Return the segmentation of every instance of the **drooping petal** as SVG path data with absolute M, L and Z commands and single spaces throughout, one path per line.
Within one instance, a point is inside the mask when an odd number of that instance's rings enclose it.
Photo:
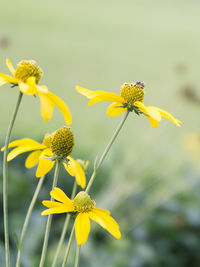
M 37 145 L 41 145 L 41 148 L 45 148 L 45 146 L 41 144 L 40 143 L 33 140 L 33 139 L 28 138 L 24 138 L 22 139 L 16 140 L 8 144 L 10 145 L 8 146 L 9 148 L 19 146 L 29 146 L 33 145 L 33 146 Z M 1 148 L 1 151 L 4 151 L 5 149 L 5 147 Z
M 45 121 L 49 121 L 51 118 L 52 117 L 55 104 L 54 103 L 46 94 L 38 93 L 39 97 L 40 97 L 41 105 L 41 115 Z
M 99 209 L 94 208 L 92 211 L 88 212 L 89 217 L 96 222 L 102 227 L 105 229 L 112 235 L 116 238 L 119 239 L 121 236 L 120 229 L 119 231 L 119 226 L 116 222 L 111 216 L 104 212 L 99 211 Z
M 68 164 L 63 163 L 65 168 L 71 176 L 75 176 L 77 184 L 81 186 L 83 188 L 85 187 L 86 183 L 86 179 L 85 174 L 81 166 L 77 161 L 72 158 L 72 157 L 69 156 L 67 157 L 69 160 Z
M 150 123 L 153 128 L 158 128 L 159 124 L 160 123 L 156 120 L 148 116 L 146 116 L 148 119 Z
M 72 208 L 65 205 L 66 204 L 58 203 L 57 205 L 55 204 L 54 205 L 52 201 L 48 201 L 49 202 L 52 202 L 52 208 L 50 208 L 42 212 L 41 215 L 55 214 L 62 213 L 73 212 L 73 209 Z M 48 202 L 46 201 L 41 202 L 44 204 L 42 205 L 49 206 L 51 205 L 48 203 L 49 204 L 45 203 Z M 55 203 L 57 202 L 53 202 Z
M 65 204 L 55 201 L 47 200 L 43 200 L 45 201 L 42 201 L 42 203 L 45 207 L 49 208 L 53 208 L 62 206 Z
M 23 153 L 34 150 L 39 150 L 43 148 L 43 145 L 28 145 L 30 146 L 26 145 L 28 146 L 20 146 L 14 149 L 8 154 L 7 161 L 11 161 L 13 159 L 17 156 Z
M 40 157 L 42 151 L 40 150 L 36 151 L 35 151 L 31 153 L 30 153 L 25 162 L 25 167 L 27 168 L 31 168 L 35 166 L 39 161 L 39 157 Z
M 179 127 L 182 125 L 180 125 L 181 123 L 182 122 L 176 119 L 168 112 L 159 108 L 156 108 L 160 113 L 162 117 L 163 117 L 171 121 Z
M 40 86 L 38 85 L 36 86 L 38 91 L 42 93 L 47 93 L 48 91 L 48 90 L 47 86 L 44 85 Z
M 123 103 L 125 102 L 123 98 L 119 95 L 115 94 L 116 93 L 104 92 L 103 91 L 96 96 L 92 98 L 91 99 L 88 103 L 88 105 L 91 105 L 97 103 L 101 101 L 107 101 L 116 102 Z
M 55 187 L 50 193 L 50 194 L 55 200 L 60 201 L 60 202 L 65 204 L 67 206 L 74 210 L 73 203 L 61 189 L 57 187 Z
M 7 83 L 18 84 L 18 80 L 8 75 L 1 73 L 0 74 L 0 86 L 1 86 Z
M 8 68 L 14 77 L 15 73 L 15 70 L 10 60 L 8 59 L 6 59 L 6 64 Z
M 46 159 L 44 155 L 45 155 L 45 152 L 43 151 L 40 156 L 39 162 L 36 173 L 36 177 L 38 178 L 46 174 L 53 168 L 55 161 L 51 161 L 50 159 Z
M 84 88 L 80 86 L 76 86 L 76 90 L 81 94 L 85 96 L 90 99 L 94 96 L 94 91 Z
M 88 213 L 79 213 L 75 220 L 75 230 L 76 238 L 78 245 L 83 245 L 87 240 L 90 230 L 90 221 L 88 215 Z
M 110 212 L 110 211 L 102 209 L 96 208 L 95 209 L 95 210 L 101 212 L 102 213 L 106 213 L 108 215 L 112 214 Z
M 125 112 L 127 109 L 122 107 L 122 103 L 118 102 L 116 102 L 112 103 L 108 108 L 107 111 L 107 115 L 110 116 L 117 116 Z
M 61 112 L 64 118 L 67 125 L 70 125 L 72 120 L 71 117 L 71 115 L 69 110 L 65 103 L 58 97 L 52 93 L 50 92 L 49 91 L 46 95 L 58 108 Z
M 147 114 L 149 116 L 155 120 L 157 120 L 159 122 L 161 119 L 162 118 L 160 113 L 158 109 L 154 107 L 150 106 L 146 106 Z
M 29 77 L 26 82 L 24 82 L 20 81 L 18 85 L 20 89 L 20 90 L 23 94 L 32 95 L 37 94 L 38 91 L 37 88 L 35 80 L 35 77 Z

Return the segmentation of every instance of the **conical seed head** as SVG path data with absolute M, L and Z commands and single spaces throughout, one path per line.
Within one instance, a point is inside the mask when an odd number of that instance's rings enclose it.
M 145 93 L 143 89 L 140 85 L 136 83 L 137 84 L 131 83 L 124 83 L 121 88 L 121 92 L 120 94 L 125 100 L 128 104 L 134 104 L 134 102 L 138 101 L 143 102 L 144 95 Z
M 65 158 L 69 155 L 70 155 L 73 149 L 74 143 L 74 136 L 70 128 L 62 127 L 64 128 L 61 128 L 54 133 L 53 138 L 51 144 L 52 151 L 54 155 L 60 157 L 64 159 Z
M 16 78 L 22 81 L 22 82 L 26 82 L 28 78 L 33 77 L 35 77 L 36 84 L 38 83 L 43 73 L 42 70 L 37 63 L 33 60 L 23 60 L 18 63 L 17 68 L 15 74 L 15 78 Z
M 91 200 L 90 196 L 84 191 L 80 191 L 76 196 L 73 201 L 74 208 L 76 212 L 88 212 L 92 210 L 93 209 L 95 205 L 95 201 L 93 200 Z

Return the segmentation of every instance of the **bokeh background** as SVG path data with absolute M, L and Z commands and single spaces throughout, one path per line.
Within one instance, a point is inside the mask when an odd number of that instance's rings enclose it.
M 122 239 L 117 241 L 98 226 L 94 224 L 88 241 L 81 250 L 80 267 L 100 267 L 104 266 L 125 267 L 168 266 L 173 267 L 200 266 L 200 256 L 199 252 L 200 242 L 200 177 L 199 173 L 200 153 L 199 121 L 200 107 L 199 76 L 200 48 L 200 0 L 176 0 L 172 1 L 148 0 L 132 0 L 70 1 L 62 0 L 58 1 L 48 0 L 39 1 L 23 0 L 1 1 L 0 32 L 0 72 L 8 73 L 5 62 L 6 58 L 10 59 L 15 66 L 21 59 L 35 59 L 45 72 L 40 84 L 46 84 L 52 92 L 61 97 L 70 108 L 73 118 L 72 129 L 75 136 L 75 147 L 73 153 L 74 158 L 90 159 L 90 165 L 86 175 L 89 180 L 95 156 L 100 155 L 119 122 L 121 117 L 106 117 L 107 103 L 100 103 L 88 108 L 87 99 L 75 92 L 75 84 L 94 90 L 103 90 L 119 93 L 121 85 L 125 82 L 146 81 L 145 104 L 158 106 L 170 112 L 178 119 L 184 123 L 180 129 L 167 120 L 162 120 L 158 129 L 153 129 L 145 117 L 131 114 L 113 147 L 100 170 L 91 192 L 99 207 L 111 210 L 114 217 L 121 225 Z M 26 211 L 38 181 L 34 176 L 35 170 L 27 170 L 24 166 L 25 154 L 12 161 L 9 165 L 9 217 L 11 250 L 13 267 L 16 255 L 16 247 L 13 238 L 15 234 L 19 235 Z M 48 123 L 43 121 L 40 115 L 39 98 L 24 96 L 12 135 L 12 140 L 27 137 L 42 141 L 44 134 L 56 130 L 64 125 L 63 117 L 56 108 L 52 120 Z M 31 267 L 38 266 L 40 255 L 46 218 L 40 216 L 42 199 L 48 199 L 52 181 L 52 172 L 46 178 L 30 223 L 23 250 L 22 266 Z M 0 143 L 3 145 L 9 121 L 18 93 L 17 88 L 11 88 L 7 84 L 1 87 Z M 65 215 L 54 216 L 46 266 L 50 266 L 62 227 Z M 66 193 L 70 194 L 73 181 L 63 170 L 58 184 Z M 3 225 L 1 204 L 0 236 L 0 266 L 4 265 Z M 70 266 L 73 266 L 74 246 L 70 254 Z M 60 263 L 65 250 L 66 244 L 61 250 Z

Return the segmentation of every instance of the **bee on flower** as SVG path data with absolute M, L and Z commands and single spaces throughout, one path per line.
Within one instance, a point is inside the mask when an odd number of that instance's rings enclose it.
M 25 162 L 26 168 L 31 168 L 38 164 L 36 172 L 36 177 L 40 177 L 48 173 L 53 167 L 56 159 L 61 160 L 66 170 L 70 175 L 75 177 L 77 184 L 84 188 L 86 184 L 86 179 L 84 171 L 88 165 L 88 161 L 82 161 L 83 166 L 78 162 L 81 160 L 76 160 L 70 156 L 72 152 L 74 144 L 74 136 L 70 128 L 63 127 L 51 134 L 46 134 L 44 138 L 42 144 L 32 139 L 27 138 L 16 140 L 10 143 L 8 147 L 14 149 L 8 154 L 7 161 L 10 161 L 20 154 L 31 151 Z M 0 150 L 3 151 L 4 147 Z
M 18 86 L 20 90 L 23 94 L 30 95 L 38 95 L 40 99 L 41 105 L 41 114 L 44 120 L 49 121 L 53 114 L 54 106 L 57 106 L 61 112 L 64 118 L 67 125 L 71 125 L 71 115 L 69 110 L 65 103 L 57 96 L 48 90 L 47 86 L 43 85 L 38 85 L 43 72 L 36 62 L 33 60 L 23 60 L 19 62 L 16 69 L 13 66 L 9 59 L 7 59 L 6 62 L 8 68 L 13 76 L 8 75 L 6 74 L 0 73 L 0 86 L 1 86 L 7 83 L 11 83 L 12 87 Z
M 169 112 L 153 106 L 146 106 L 143 104 L 143 100 L 145 93 L 144 88 L 146 83 L 142 82 L 138 82 L 134 83 L 125 83 L 122 85 L 120 95 L 114 93 L 102 91 L 100 90 L 96 91 L 92 91 L 84 88 L 80 86 L 76 86 L 76 90 L 81 94 L 85 96 L 89 99 L 88 106 L 102 101 L 107 101 L 114 102 L 107 108 L 107 116 L 118 116 L 126 111 L 130 112 L 134 111 L 138 115 L 142 114 L 147 117 L 152 127 L 157 128 L 160 121 L 162 117 L 163 117 L 171 121 L 175 124 L 180 127 L 181 122 L 173 117 Z
M 91 199 L 89 195 L 84 191 L 78 193 L 73 200 L 70 200 L 62 190 L 56 187 L 50 192 L 51 197 L 58 201 L 51 201 L 45 200 L 41 203 L 49 209 L 42 212 L 41 215 L 45 215 L 63 213 L 68 213 L 68 212 L 76 214 L 75 225 L 75 230 L 76 238 L 78 245 L 83 245 L 87 240 L 90 230 L 90 219 L 96 222 L 105 229 L 112 235 L 118 239 L 122 237 L 120 231 L 119 226 L 115 220 L 111 216 L 109 211 L 101 209 L 95 207 L 95 201 Z

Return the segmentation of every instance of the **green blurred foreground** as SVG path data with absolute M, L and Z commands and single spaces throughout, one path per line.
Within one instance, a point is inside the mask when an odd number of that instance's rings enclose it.
M 122 240 L 116 240 L 94 224 L 88 241 L 81 251 L 80 267 L 112 266 L 117 267 L 146 267 L 168 266 L 183 267 L 200 265 L 200 258 L 198 249 L 200 245 L 200 216 L 199 207 L 200 197 L 199 192 L 200 186 L 198 162 L 190 160 L 190 155 L 185 149 L 182 141 L 187 132 L 199 132 L 198 115 L 200 111 L 199 105 L 188 101 L 181 96 L 181 91 L 187 87 L 194 89 L 198 95 L 199 81 L 199 48 L 200 44 L 199 27 L 200 19 L 199 15 L 200 5 L 198 1 L 160 1 L 156 0 L 144 1 L 68 1 L 62 0 L 58 2 L 44 0 L 36 5 L 34 1 L 19 0 L 1 3 L 2 12 L 0 20 L 1 25 L 0 38 L 1 72 L 8 73 L 5 64 L 6 56 L 15 64 L 22 59 L 35 59 L 44 70 L 44 74 L 41 84 L 47 84 L 50 90 L 62 98 L 68 105 L 72 113 L 73 121 L 72 128 L 75 135 L 75 148 L 72 156 L 90 160 L 89 179 L 95 155 L 100 155 L 121 118 L 111 118 L 106 116 L 107 103 L 100 103 L 88 108 L 87 100 L 74 90 L 76 83 L 95 91 L 101 89 L 118 93 L 123 82 L 147 81 L 145 104 L 154 105 L 167 110 L 183 122 L 183 126 L 179 129 L 167 121 L 162 121 L 158 129 L 152 129 L 146 118 L 131 114 L 114 146 L 98 174 L 96 182 L 91 192 L 99 207 L 111 210 L 114 217 L 121 226 Z M 24 156 L 20 156 L 9 164 L 9 206 L 12 261 L 16 258 L 15 251 L 14 234 L 19 235 L 26 211 L 38 180 L 34 176 L 35 170 L 27 170 L 24 166 Z M 12 140 L 27 137 L 42 141 L 44 134 L 55 130 L 65 123 L 57 110 L 50 123 L 45 123 L 41 118 L 39 112 L 39 102 L 37 98 L 25 96 L 13 131 Z M 22 255 L 22 266 L 31 267 L 38 266 L 46 218 L 39 215 L 43 208 L 40 201 L 48 198 L 52 180 L 52 172 L 46 180 L 31 220 Z M 3 145 L 8 123 L 17 95 L 17 90 L 4 85 L 1 89 L 1 115 L 0 120 L 1 130 L 0 143 Z M 53 221 L 48 258 L 46 266 L 50 266 L 65 216 L 56 214 Z M 63 171 L 58 184 L 69 195 L 73 180 Z M 4 267 L 3 234 L 3 226 L 1 222 L 0 261 Z M 73 266 L 74 247 L 72 247 L 69 266 Z M 60 254 L 64 254 L 64 246 Z

